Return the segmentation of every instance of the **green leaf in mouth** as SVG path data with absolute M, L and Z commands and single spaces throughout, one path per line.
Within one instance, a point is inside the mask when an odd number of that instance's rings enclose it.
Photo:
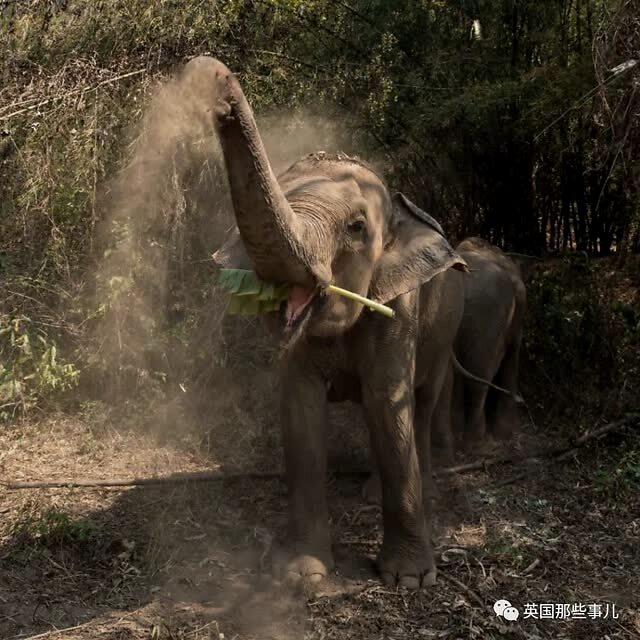
M 231 314 L 248 315 L 260 315 L 277 310 L 282 302 L 287 300 L 290 290 L 290 285 L 286 284 L 277 285 L 261 281 L 254 272 L 249 270 L 224 268 L 219 271 L 218 285 L 231 295 L 227 311 Z M 330 284 L 326 289 L 327 293 L 343 296 L 360 303 L 372 310 L 391 318 L 396 314 L 393 309 L 352 292 Z
M 282 301 L 287 299 L 289 291 L 289 285 L 277 285 L 260 281 L 254 271 L 238 269 L 221 269 L 218 278 L 218 285 L 230 295 L 229 305 L 227 309 L 228 313 L 240 315 L 261 315 L 278 309 Z

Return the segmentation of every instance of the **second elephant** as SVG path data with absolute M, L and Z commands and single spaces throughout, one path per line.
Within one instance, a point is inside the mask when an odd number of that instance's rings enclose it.
M 485 438 L 487 431 L 497 436 L 505 436 L 512 432 L 518 418 L 517 408 L 519 361 L 526 307 L 526 290 L 519 264 L 497 247 L 480 238 L 470 237 L 458 244 L 456 250 L 469 266 L 470 272 L 464 280 L 465 298 L 464 313 L 456 338 L 454 349 L 459 362 L 472 373 L 512 392 L 512 396 L 489 389 L 484 385 L 464 378 L 454 372 L 452 415 L 453 434 L 461 434 L 464 442 L 472 446 Z M 442 434 L 433 435 L 440 440 L 433 445 L 444 445 L 451 452 L 451 441 L 441 442 Z

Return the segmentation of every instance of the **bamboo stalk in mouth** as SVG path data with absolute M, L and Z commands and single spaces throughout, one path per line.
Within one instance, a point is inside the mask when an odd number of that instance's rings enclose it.
M 395 315 L 395 311 L 389 307 L 371 300 L 353 292 L 341 288 L 334 285 L 328 285 L 327 291 L 334 293 L 358 302 L 369 308 L 382 314 L 392 319 Z

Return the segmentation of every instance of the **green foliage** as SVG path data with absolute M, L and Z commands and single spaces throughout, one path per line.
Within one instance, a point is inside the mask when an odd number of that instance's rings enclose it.
M 10 318 L 0 315 L 0 419 L 7 419 L 15 414 L 16 410 L 27 411 L 39 402 L 48 398 L 55 392 L 72 388 L 77 384 L 79 372 L 73 364 L 67 363 L 61 358 L 56 346 L 44 333 L 37 331 L 27 318 Z
M 636 381 L 640 370 L 640 305 L 635 297 L 636 289 L 629 280 L 619 276 L 612 282 L 608 270 L 612 262 L 602 261 L 588 262 L 583 255 L 574 255 L 536 271 L 527 284 L 529 314 L 526 328 L 523 369 L 529 373 L 528 380 L 538 380 L 540 390 L 551 385 L 562 399 L 565 410 L 572 412 L 576 405 L 582 409 L 594 405 L 601 405 L 608 393 L 610 401 L 620 409 L 633 409 L 637 389 Z M 624 297 L 629 298 L 629 302 L 621 302 Z
M 618 484 L 621 484 L 628 489 L 636 492 L 640 491 L 640 446 L 625 452 L 615 470 L 613 476 Z
M 640 445 L 638 441 L 632 440 L 611 450 L 612 455 L 618 457 L 599 467 L 594 474 L 594 480 L 596 491 L 614 497 L 623 494 L 633 495 L 640 491 Z
M 24 275 L 42 280 L 49 294 L 21 289 L 2 308 L 4 327 L 14 318 L 28 317 L 30 355 L 2 334 L 1 366 L 3 403 L 26 408 L 77 380 L 77 370 L 50 366 L 52 340 L 39 330 L 50 321 L 42 316 L 41 295 L 56 312 L 69 306 L 70 300 L 50 292 L 81 290 L 85 300 L 96 294 L 97 302 L 77 306 L 73 325 L 56 332 L 56 343 L 103 387 L 115 386 L 134 394 L 145 380 L 170 385 L 210 358 L 211 336 L 226 331 L 215 310 L 220 303 L 210 291 L 213 271 L 204 261 L 214 248 L 212 228 L 223 223 L 210 182 L 201 179 L 209 159 L 199 155 L 183 173 L 160 166 L 154 178 L 155 191 L 130 194 L 115 206 L 125 212 L 102 239 L 98 233 L 104 213 L 113 203 L 114 174 L 128 156 L 128 143 L 142 116 L 153 85 L 191 56 L 207 53 L 221 58 L 237 75 L 258 117 L 306 106 L 311 116 L 327 117 L 344 132 L 344 145 L 381 164 L 393 188 L 399 188 L 438 217 L 453 238 L 477 233 L 508 249 L 535 252 L 581 249 L 596 253 L 637 246 L 637 192 L 634 171 L 638 134 L 634 95 L 638 69 L 590 93 L 623 52 L 637 50 L 637 16 L 615 13 L 626 4 L 613 0 L 458 3 L 447 0 L 349 0 L 266 0 L 184 3 L 168 0 L 114 0 L 110 2 L 10 2 L 0 13 L 3 90 L 0 106 L 0 266 L 3 281 Z M 598 361 L 592 384 L 638 379 L 636 310 L 614 309 L 588 285 L 581 291 L 567 291 L 566 274 L 534 280 L 531 293 L 534 316 L 528 348 L 533 363 L 557 383 L 568 386 L 575 371 L 586 378 Z M 246 334 L 257 332 L 249 317 L 234 324 Z M 180 145 L 175 143 L 175 167 L 185 164 Z M 96 317 L 113 329 L 108 335 L 96 328 Z M 631 114 L 629 122 L 612 121 L 609 114 Z M 229 349 L 214 357 L 228 362 Z
M 69 514 L 53 507 L 36 517 L 30 517 L 15 524 L 12 534 L 25 546 L 31 546 L 36 545 L 48 548 L 87 543 L 95 536 L 95 528 L 91 522 L 83 518 L 76 518 Z
M 252 315 L 259 315 L 277 310 L 282 302 L 287 299 L 291 287 L 287 284 L 276 285 L 259 280 L 253 271 L 238 269 L 221 269 L 219 274 L 218 285 L 230 294 L 230 301 L 227 310 L 229 314 Z M 359 302 L 370 309 L 392 318 L 396 314 L 392 309 L 384 305 L 377 303 L 355 293 L 333 285 L 328 285 L 325 292 L 345 297 Z
M 592 118 L 594 100 L 581 100 L 597 84 L 591 47 L 604 33 L 615 32 L 616 0 L 592 0 L 574 5 L 567 2 L 469 3 L 356 0 L 352 2 L 273 0 L 192 4 L 139 0 L 89 4 L 77 0 L 58 5 L 13 3 L 3 15 L 10 36 L 5 45 L 9 70 L 19 71 L 27 59 L 39 65 L 60 98 L 10 119 L 12 137 L 34 139 L 27 151 L 49 146 L 49 166 L 62 167 L 48 176 L 24 153 L 20 170 L 26 170 L 27 209 L 46 201 L 63 219 L 55 238 L 71 256 L 70 239 L 87 239 L 64 228 L 64 220 L 78 231 L 83 213 L 95 204 L 94 181 L 102 176 L 106 158 L 117 146 L 109 134 L 135 115 L 136 90 L 148 82 L 148 73 L 98 89 L 86 87 L 125 71 L 164 72 L 189 56 L 207 52 L 218 56 L 237 72 L 251 104 L 259 114 L 280 107 L 309 106 L 320 113 L 330 110 L 344 123 L 360 152 L 384 159 L 394 182 L 440 216 L 458 236 L 477 232 L 511 248 L 534 250 L 571 248 L 610 251 L 616 235 L 633 232 L 633 202 L 625 193 L 634 186 L 627 169 L 611 156 L 602 153 L 611 145 L 614 128 Z M 84 155 L 67 154 L 67 145 L 45 145 L 52 138 L 48 120 L 55 111 L 58 136 Z M 21 98 L 31 90 L 27 75 L 7 92 Z M 88 76 L 82 91 L 72 87 L 72 80 Z M 60 193 L 46 194 L 43 188 L 52 187 Z M 630 75 L 622 87 L 634 86 Z
M 589 368 L 594 360 L 598 361 L 600 373 L 609 359 L 610 351 L 607 341 L 608 332 L 603 308 L 595 292 L 590 270 L 582 264 L 569 260 L 558 270 L 533 279 L 528 286 L 528 295 L 530 307 L 535 310 L 531 325 L 536 356 L 545 362 L 555 361 L 554 372 L 560 379 L 568 381 L 578 372 Z M 569 282 L 574 283 L 573 287 L 566 287 Z
M 290 287 L 286 284 L 276 286 L 274 284 L 262 282 L 253 271 L 237 269 L 220 269 L 218 283 L 220 287 L 230 294 L 230 300 L 226 311 L 231 314 L 250 315 L 259 315 L 278 310 L 281 303 L 287 299 Z

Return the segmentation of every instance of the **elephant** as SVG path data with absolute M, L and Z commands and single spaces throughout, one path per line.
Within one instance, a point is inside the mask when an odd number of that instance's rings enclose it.
M 236 223 L 213 258 L 222 267 L 252 269 L 262 281 L 289 284 L 289 296 L 278 311 L 267 313 L 264 320 L 283 348 L 280 364 L 280 413 L 288 498 L 288 531 L 273 553 L 273 573 L 281 579 L 320 581 L 333 567 L 326 488 L 327 456 L 327 402 L 353 400 L 362 405 L 381 480 L 383 538 L 376 565 L 385 584 L 417 588 L 435 584 L 436 571 L 430 537 L 430 518 L 423 504 L 423 478 L 430 479 L 430 432 L 432 423 L 450 420 L 451 385 L 445 385 L 455 336 L 463 315 L 465 260 L 450 246 L 439 223 L 401 193 L 393 193 L 377 170 L 358 157 L 320 152 L 305 156 L 276 177 L 271 167 L 251 109 L 236 77 L 221 61 L 204 55 L 187 62 L 182 75 L 212 106 L 210 114 L 220 141 Z M 364 309 L 360 302 L 326 293 L 330 283 L 392 307 L 394 319 Z
M 454 342 L 454 352 L 465 369 L 508 390 L 512 395 L 497 393 L 485 385 L 466 379 L 459 373 L 455 372 L 452 399 L 452 432 L 461 435 L 466 446 L 474 448 L 485 438 L 487 431 L 498 437 L 508 436 L 517 420 L 518 376 L 520 352 L 526 308 L 526 289 L 519 260 L 504 253 L 501 249 L 478 237 L 468 237 L 458 244 L 455 250 L 466 262 L 470 271 L 464 279 L 464 313 Z M 445 450 L 450 451 L 451 441 L 444 441 Z

